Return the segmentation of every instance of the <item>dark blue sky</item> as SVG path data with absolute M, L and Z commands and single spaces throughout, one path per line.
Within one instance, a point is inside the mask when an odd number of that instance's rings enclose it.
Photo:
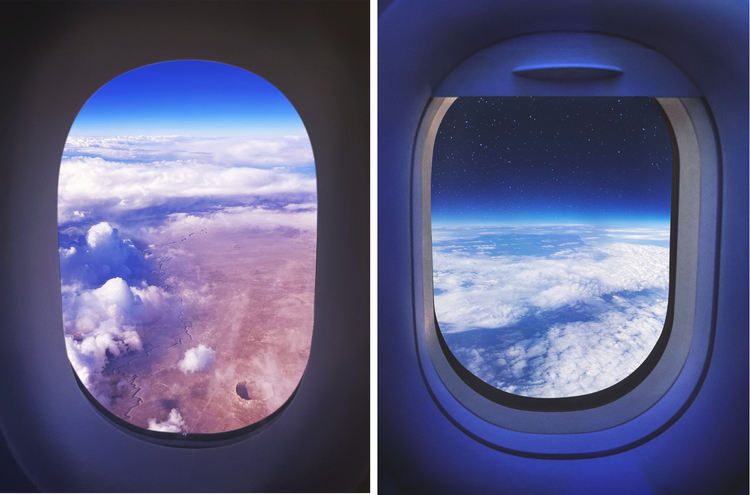
M 669 221 L 671 204 L 672 154 L 668 130 L 655 102 L 648 98 L 625 97 L 619 98 L 584 97 L 561 98 L 541 97 L 463 97 L 457 99 L 447 112 L 439 128 L 434 148 L 432 178 L 432 219 L 437 224 L 600 223 L 657 223 Z
M 250 72 L 230 65 L 204 61 L 172 61 L 145 66 L 120 75 L 102 87 L 89 99 L 80 112 L 70 132 L 72 136 L 175 135 L 210 137 L 248 135 L 306 135 L 304 127 L 296 111 L 284 95 L 269 82 Z

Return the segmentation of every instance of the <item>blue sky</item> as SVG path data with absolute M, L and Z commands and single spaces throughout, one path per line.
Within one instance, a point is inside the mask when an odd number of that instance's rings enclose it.
M 121 75 L 106 84 L 91 97 L 80 111 L 70 132 L 71 136 L 177 135 L 209 137 L 223 137 L 257 135 L 283 136 L 288 135 L 306 136 L 305 129 L 295 109 L 283 94 L 269 82 L 251 72 L 229 65 L 213 62 L 191 60 L 164 62 L 139 68 Z

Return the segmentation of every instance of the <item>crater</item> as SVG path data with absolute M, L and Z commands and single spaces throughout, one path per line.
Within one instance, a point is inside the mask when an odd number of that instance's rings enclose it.
M 246 385 L 245 381 L 237 383 L 236 388 L 236 392 L 242 399 L 247 400 L 251 400 L 251 398 L 248 392 Z
M 265 400 L 273 397 L 273 386 L 268 382 L 264 380 L 257 381 L 242 381 L 237 383 L 236 388 L 236 392 L 238 396 L 245 400 Z

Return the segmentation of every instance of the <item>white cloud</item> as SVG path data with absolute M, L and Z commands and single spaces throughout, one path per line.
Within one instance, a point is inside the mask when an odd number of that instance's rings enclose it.
M 437 291 L 435 297 L 435 310 L 445 333 L 501 327 L 518 322 L 524 316 L 535 312 L 556 309 L 580 303 L 593 303 L 605 295 L 619 292 L 667 288 L 669 281 L 669 249 L 657 246 L 616 243 L 562 250 L 547 257 L 527 256 L 492 256 L 484 254 L 468 254 L 458 250 L 435 250 L 433 257 L 434 286 Z
M 617 383 L 635 370 L 652 350 L 662 331 L 667 311 L 669 279 L 669 247 L 618 243 L 598 243 L 573 247 L 571 243 L 559 243 L 556 252 L 536 255 L 492 255 L 490 251 L 476 248 L 476 233 L 468 230 L 465 243 L 459 242 L 460 237 L 445 240 L 453 243 L 449 246 L 439 244 L 434 247 L 433 258 L 436 315 L 449 347 L 470 371 L 491 385 L 514 394 L 536 397 L 566 397 L 596 392 Z M 540 236 L 533 248 L 552 239 Z M 482 246 L 489 243 L 488 237 L 482 237 Z
M 212 198 L 283 197 L 291 195 L 314 195 L 316 191 L 316 180 L 312 175 L 281 169 L 267 169 L 243 167 L 228 167 L 205 162 L 185 161 L 130 163 L 109 161 L 96 157 L 76 157 L 63 160 L 60 171 L 58 194 L 58 219 L 61 223 L 75 219 L 74 212 L 86 208 L 91 209 L 92 205 L 108 205 L 116 211 L 140 209 L 162 205 L 171 200 L 191 198 Z
M 144 275 L 146 270 L 143 255 L 133 244 L 129 239 L 121 239 L 117 229 L 106 222 L 101 222 L 89 228 L 84 237 L 85 241 L 70 241 L 69 247 L 59 247 L 63 279 L 69 284 L 75 281 L 90 287 L 99 286 L 111 278 L 118 277 L 130 282 L 138 280 Z
M 229 207 L 201 214 L 176 213 L 168 216 L 166 221 L 159 229 L 160 234 L 170 236 L 178 236 L 206 229 L 226 231 L 235 231 L 251 229 L 275 229 L 281 227 L 288 227 L 306 231 L 315 230 L 317 219 L 317 212 L 313 210 L 274 210 L 259 206 L 244 206 L 240 207 Z
M 621 239 L 634 240 L 663 241 L 668 241 L 670 237 L 670 231 L 668 226 L 666 227 L 653 227 L 631 228 L 627 229 L 623 228 L 617 229 L 604 229 L 604 235 L 609 237 Z
M 214 350 L 202 344 L 187 351 L 186 352 L 182 360 L 178 362 L 178 367 L 183 373 L 204 371 L 212 365 L 215 359 L 216 353 Z
M 178 409 L 173 408 L 166 419 L 162 423 L 153 418 L 148 419 L 148 430 L 164 432 L 179 433 L 187 426 Z
M 83 290 L 78 286 L 63 286 L 63 319 L 68 357 L 82 382 L 103 404 L 108 405 L 111 394 L 109 379 L 102 373 L 109 362 L 109 356 L 116 357 L 143 349 L 143 343 L 137 329 L 138 325 L 164 318 L 176 318 L 175 311 L 177 301 L 175 296 L 165 293 L 161 288 L 152 286 L 141 288 L 128 286 L 126 282 L 119 278 L 113 278 L 97 289 Z
M 289 210 L 314 209 L 317 209 L 317 204 L 315 203 L 304 203 L 300 204 L 294 203 L 293 204 L 289 204 L 284 206 L 284 209 Z
M 264 136 L 213 138 L 207 138 L 176 136 L 132 136 L 110 137 L 77 137 L 69 136 L 66 142 L 64 153 L 65 157 L 86 156 L 100 157 L 108 160 L 149 162 L 154 161 L 187 161 L 194 160 L 231 166 L 274 167 L 293 167 L 311 165 L 313 161 L 312 149 L 308 138 L 299 136 Z
M 103 138 L 69 137 L 61 163 L 58 192 L 58 221 L 62 223 L 90 218 L 92 213 L 109 220 L 124 212 L 168 205 L 183 206 L 188 202 L 209 199 L 216 203 L 222 200 L 243 202 L 265 200 L 298 204 L 299 209 L 315 208 L 316 182 L 314 174 L 312 150 L 308 138 L 295 136 L 267 137 L 201 138 L 173 136 L 132 136 Z
M 119 238 L 117 230 L 107 223 L 100 223 L 90 228 L 85 236 L 85 244 L 61 249 L 61 264 L 63 320 L 68 357 L 82 382 L 104 405 L 108 405 L 112 394 L 110 380 L 103 373 L 110 359 L 143 349 L 143 343 L 137 327 L 159 320 L 176 319 L 179 305 L 176 297 L 155 286 L 150 286 L 142 282 L 135 286 L 116 274 L 133 274 L 128 264 L 134 267 L 144 262 L 142 254 L 129 242 Z M 100 287 L 98 279 L 106 280 Z
M 549 398 L 575 396 L 596 392 L 615 384 L 631 374 L 645 359 L 653 348 L 662 330 L 667 307 L 667 300 L 659 297 L 644 297 L 631 301 L 620 298 L 618 304 L 592 321 L 557 324 L 533 338 L 522 340 L 506 347 L 454 348 L 454 353 L 465 356 L 466 367 L 473 373 L 494 386 L 518 395 Z

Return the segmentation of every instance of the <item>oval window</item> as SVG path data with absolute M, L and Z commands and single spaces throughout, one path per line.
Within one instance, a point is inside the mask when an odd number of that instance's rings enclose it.
M 676 175 L 669 129 L 657 103 L 648 98 L 458 97 L 441 120 L 434 145 L 431 182 L 431 206 L 434 306 L 441 344 L 460 374 L 512 395 L 537 398 L 566 398 L 591 394 L 607 389 L 627 378 L 665 344 L 669 334 L 671 213 L 676 192 L 671 189 Z
M 59 248 L 64 330 L 68 356 L 83 386 L 112 414 L 135 426 L 156 431 L 191 434 L 233 431 L 259 422 L 281 407 L 294 393 L 308 361 L 313 325 L 317 202 L 315 169 L 310 141 L 298 113 L 280 91 L 264 79 L 235 66 L 203 61 L 175 61 L 150 65 L 122 74 L 98 90 L 80 111 L 68 137 L 61 162 L 58 197 Z

